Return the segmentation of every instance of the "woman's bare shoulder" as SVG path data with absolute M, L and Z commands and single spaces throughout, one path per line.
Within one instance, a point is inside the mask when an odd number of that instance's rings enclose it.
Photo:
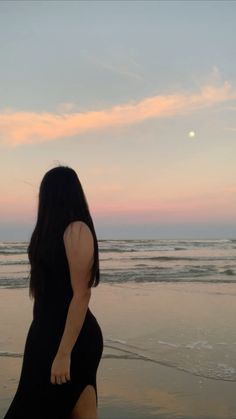
M 91 231 L 89 227 L 85 222 L 81 221 L 72 221 L 67 228 L 63 236 L 64 243 L 70 271 L 71 282 L 74 293 L 79 295 L 85 287 L 87 294 L 87 284 L 90 277 L 91 270 L 94 262 L 94 245 L 93 236 Z
M 82 235 L 84 240 L 85 239 L 88 238 L 86 239 L 92 238 L 92 233 L 90 228 L 84 221 L 80 220 L 77 220 L 70 223 L 69 224 L 66 228 L 64 232 L 63 237 L 64 241 L 66 241 L 69 239 L 75 238 L 76 239 L 77 237 Z

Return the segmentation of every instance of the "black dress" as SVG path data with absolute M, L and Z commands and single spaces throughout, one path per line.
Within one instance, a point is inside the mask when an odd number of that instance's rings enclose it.
M 82 328 L 71 353 L 70 380 L 62 384 L 52 384 L 50 380 L 52 364 L 61 340 L 66 320 L 69 305 L 73 294 L 71 285 L 69 268 L 62 238 L 59 244 L 55 263 L 45 271 L 45 291 L 38 297 L 34 299 L 33 312 L 33 319 L 29 328 L 25 344 L 21 373 L 17 390 L 8 410 L 3 419 L 69 419 L 74 406 L 81 393 L 87 385 L 92 385 L 96 393 L 96 401 L 98 405 L 96 378 L 97 369 L 103 352 L 103 337 L 101 329 L 97 320 L 88 307 Z

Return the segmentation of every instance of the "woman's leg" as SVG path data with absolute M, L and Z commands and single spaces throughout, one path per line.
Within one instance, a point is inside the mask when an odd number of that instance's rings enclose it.
M 98 419 L 97 413 L 96 396 L 95 390 L 93 386 L 91 385 L 87 385 L 82 392 L 79 397 L 72 411 L 70 419 Z

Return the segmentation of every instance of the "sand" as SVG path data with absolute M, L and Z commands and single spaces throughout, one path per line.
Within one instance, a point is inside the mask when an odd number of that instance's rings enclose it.
M 130 418 L 145 419 L 151 418 L 164 419 L 236 419 L 236 401 L 235 396 L 236 384 L 233 373 L 228 378 L 225 369 L 222 377 L 209 377 L 215 374 L 215 369 L 210 368 L 212 363 L 232 366 L 236 361 L 236 344 L 234 347 L 236 303 L 236 284 L 161 284 L 149 283 L 114 285 L 101 283 L 92 293 L 90 308 L 102 327 L 105 344 L 103 357 L 98 370 L 97 379 L 99 402 L 99 419 L 107 418 L 114 419 Z M 28 300 L 28 289 L 11 290 L 1 289 L 0 294 L 2 312 L 0 326 L 1 353 L 6 351 L 10 356 L 0 356 L 1 377 L 0 418 L 3 416 L 15 392 L 20 372 L 22 358 L 11 356 L 23 352 L 25 339 L 32 317 L 32 301 Z M 192 346 L 183 349 L 181 345 L 193 342 Z M 134 359 L 143 354 L 144 358 Z M 220 343 L 225 345 L 223 352 Z

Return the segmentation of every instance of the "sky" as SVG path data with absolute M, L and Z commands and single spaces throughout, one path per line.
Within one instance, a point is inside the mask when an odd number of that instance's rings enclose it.
M 39 185 L 46 171 L 59 164 L 68 165 L 75 170 L 84 188 L 98 239 L 224 239 L 236 237 L 236 32 L 236 2 L 232 1 L 67 1 L 17 1 L 0 1 L 0 218 L 0 241 L 29 239 L 36 222 Z

